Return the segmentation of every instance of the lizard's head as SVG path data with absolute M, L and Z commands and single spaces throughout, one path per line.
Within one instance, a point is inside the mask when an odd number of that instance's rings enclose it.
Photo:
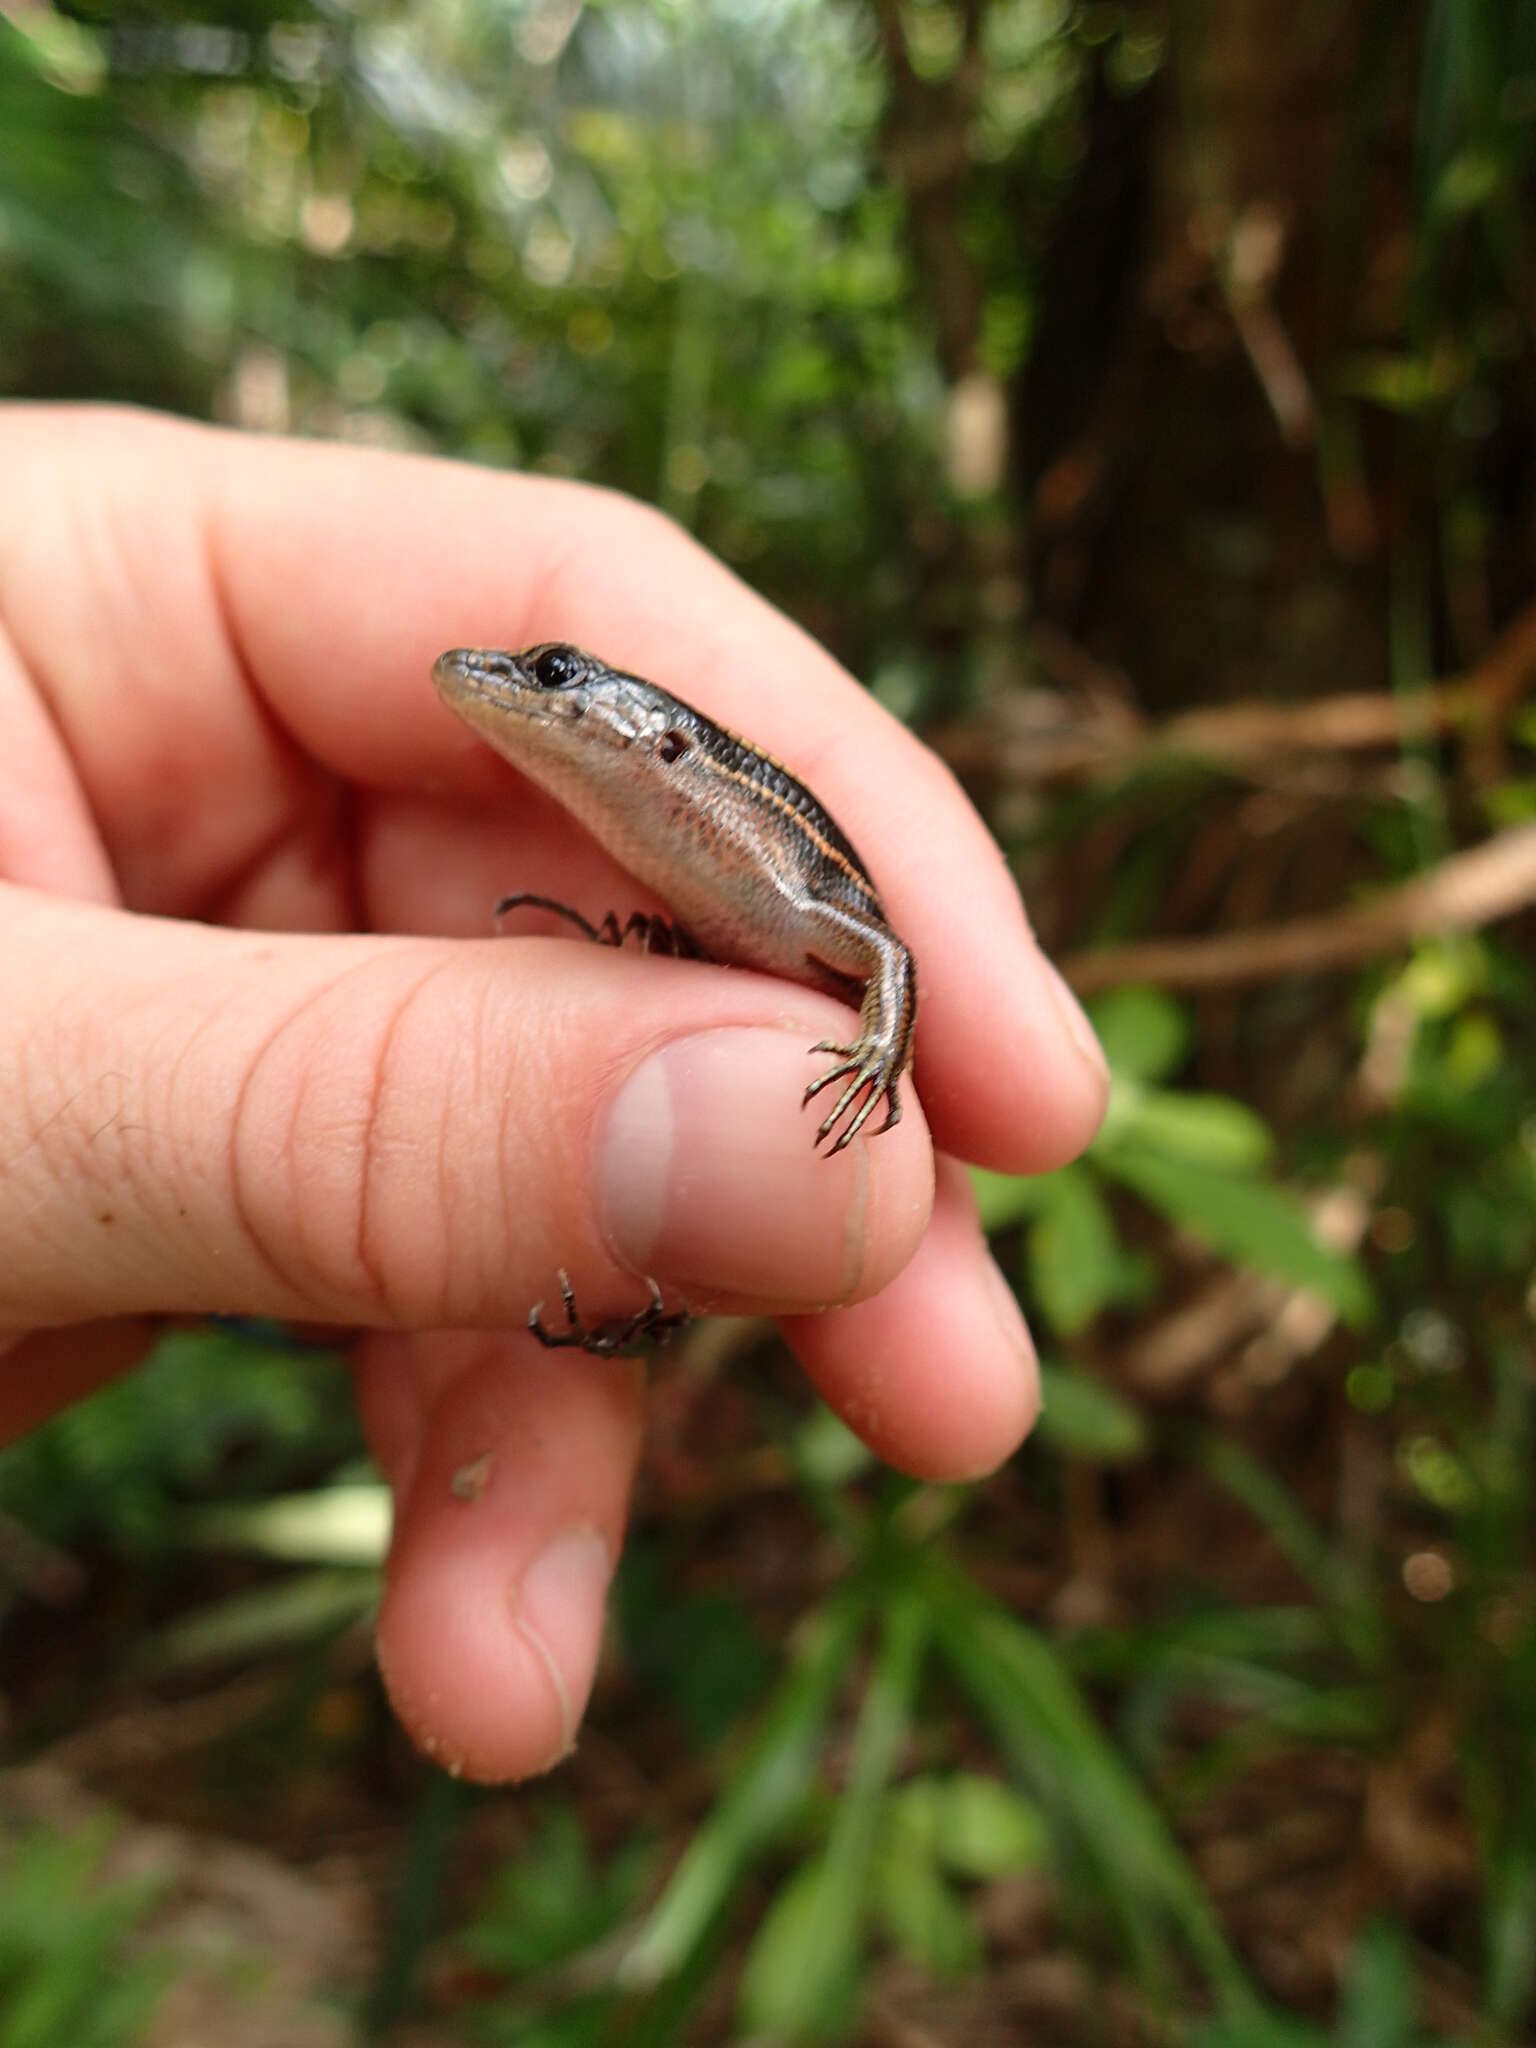
M 538 760 L 565 758 L 594 762 L 651 750 L 667 720 L 660 691 L 568 643 L 549 641 L 518 652 L 489 649 L 454 649 L 440 655 L 432 668 L 435 685 L 446 703 L 499 752 L 536 775 Z
M 437 657 L 432 674 L 440 693 L 456 709 L 466 714 L 474 703 L 488 704 L 510 714 L 546 719 L 579 716 L 585 710 L 588 692 L 581 687 L 610 672 L 601 661 L 566 643 L 542 643 L 518 653 L 494 649 L 452 649 Z

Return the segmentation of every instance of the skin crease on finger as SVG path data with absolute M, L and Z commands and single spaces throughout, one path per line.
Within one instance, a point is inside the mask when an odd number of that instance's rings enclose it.
M 828 1403 L 883 1460 L 915 1477 L 947 1481 L 981 1477 L 1005 1461 L 1025 1438 L 1038 1413 L 1039 1379 L 1033 1346 L 1013 1295 L 988 1254 L 972 1256 L 979 1234 L 969 1178 L 957 1161 L 940 1160 L 933 1220 L 915 1256 L 881 1292 L 859 1304 L 820 1316 L 782 1318 L 784 1336 Z
M 11 957 L 49 1029 L 35 1033 L 19 1090 L 0 1100 L 0 1154 L 14 1160 L 5 1198 L 25 1212 L 24 1270 L 0 1279 L 0 1315 L 13 1326 L 135 1311 L 204 1309 L 403 1327 L 519 1322 L 564 1263 L 584 1282 L 634 1287 L 607 1241 L 732 1308 L 780 1307 L 878 1289 L 916 1248 L 932 1196 L 930 1151 L 917 1110 L 880 1143 L 829 1161 L 816 1155 L 794 1105 L 809 1042 L 843 1013 L 832 1001 L 763 977 L 538 940 L 478 944 L 248 935 L 58 903 L 0 887 L 0 918 L 10 902 Z M 658 1078 L 629 1119 L 631 1154 L 616 1154 L 619 1113 L 646 1073 Z M 624 1237 L 624 1201 L 641 1207 L 667 1242 Z M 735 1136 L 707 1106 L 712 1085 L 719 1105 L 745 1107 L 746 1128 Z M 713 1083 L 709 1047 L 739 1054 L 738 1069 Z M 668 1074 L 695 1065 L 668 1112 Z M 99 1002 L 103 977 L 118 991 L 114 1006 Z

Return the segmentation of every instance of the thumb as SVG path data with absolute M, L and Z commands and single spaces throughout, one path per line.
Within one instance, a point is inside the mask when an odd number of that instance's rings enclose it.
M 566 1266 L 589 1314 L 616 1313 L 643 1300 L 635 1275 L 654 1274 L 696 1304 L 790 1311 L 861 1298 L 882 1288 L 914 1252 L 932 1204 L 932 1156 L 920 1114 L 830 1160 L 812 1151 L 812 1124 L 798 1112 L 810 1044 L 847 1020 L 815 993 L 746 974 L 544 939 L 475 942 L 240 932 L 148 918 L 0 886 L 0 946 L 8 987 L 0 1041 L 0 1332 L 150 1312 L 245 1313 L 383 1328 L 517 1324 Z

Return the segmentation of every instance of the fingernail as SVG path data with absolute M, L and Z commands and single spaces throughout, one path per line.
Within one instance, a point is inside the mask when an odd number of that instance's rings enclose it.
M 570 1752 L 595 1674 L 602 1636 L 605 1600 L 613 1569 L 610 1551 L 599 1531 L 589 1525 L 566 1531 L 541 1553 L 522 1576 L 514 1612 L 514 1626 L 544 1666 L 559 1706 L 561 1738 L 549 1761 L 550 1767 Z
M 809 1056 L 806 1039 L 792 1031 L 740 1026 L 671 1041 L 630 1075 L 612 1104 L 598 1153 L 599 1218 L 614 1254 L 635 1272 L 763 1303 L 832 1304 L 847 1297 L 863 1267 L 869 1167 L 862 1139 L 834 1158 L 813 1149 L 817 1118 L 800 1106 L 803 1089 L 826 1064 L 826 1055 Z
M 1058 1013 L 1075 1047 L 1100 1081 L 1107 1085 L 1110 1074 L 1104 1054 L 1088 1017 L 1072 991 L 1053 962 L 1042 953 L 1041 959 Z

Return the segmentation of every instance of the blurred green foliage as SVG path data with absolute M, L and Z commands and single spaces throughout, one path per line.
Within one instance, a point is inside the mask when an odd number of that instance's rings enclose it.
M 174 1957 L 148 1949 L 135 1935 L 156 1904 L 156 1886 L 149 1881 L 103 1883 L 98 1868 L 111 1840 L 105 1826 L 65 1834 L 40 1825 L 0 1844 L 0 2043 L 5 2048 L 125 2048 L 141 2038 L 174 1971 Z
M 59 1415 L 48 1427 L 0 1450 L 0 1508 L 48 1543 L 75 1545 L 105 1542 L 130 1557 L 163 1550 L 179 1504 L 215 1489 L 222 1497 L 263 1497 L 277 1485 L 331 1465 L 342 1453 L 356 1453 L 357 1437 L 341 1373 L 318 1371 L 314 1355 L 287 1345 L 281 1335 L 200 1329 L 167 1336 L 140 1372 Z
M 822 596 L 864 644 L 897 644 L 916 569 L 903 528 L 938 488 L 935 446 L 941 388 L 910 306 L 898 211 L 870 165 L 881 80 L 858 15 L 808 1 L 732 8 L 549 4 L 517 8 L 424 4 L 365 14 L 281 5 L 198 22 L 173 9 L 95 21 L 35 10 L 0 28 L 0 387 L 132 397 L 304 430 L 423 447 L 605 481 L 655 499 L 769 588 Z

